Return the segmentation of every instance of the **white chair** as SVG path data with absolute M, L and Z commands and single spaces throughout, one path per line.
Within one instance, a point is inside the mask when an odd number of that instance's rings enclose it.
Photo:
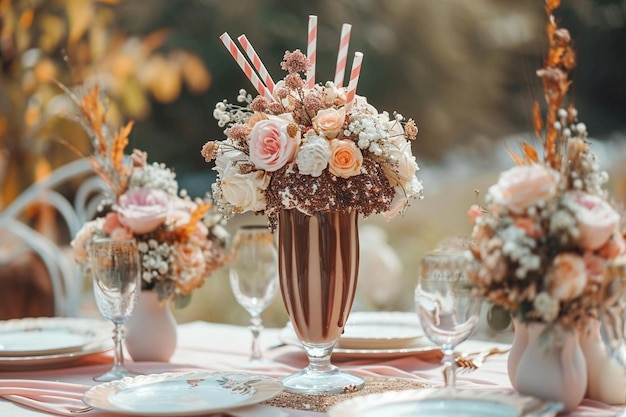
M 67 253 L 69 242 L 55 242 L 20 220 L 25 210 L 33 203 L 44 203 L 53 206 L 65 223 L 70 241 L 75 236 L 85 222 L 94 216 L 98 204 L 104 196 L 107 189 L 103 180 L 94 173 L 88 160 L 85 158 L 76 160 L 56 169 L 45 178 L 32 185 L 23 192 L 0 213 L 0 245 L 10 239 L 18 238 L 28 248 L 38 255 L 46 267 L 50 278 L 54 297 L 55 316 L 77 316 L 83 281 L 79 268 Z M 72 202 L 56 190 L 62 185 L 74 180 L 81 180 Z M 0 267 L 19 254 L 14 251 L 0 257 Z

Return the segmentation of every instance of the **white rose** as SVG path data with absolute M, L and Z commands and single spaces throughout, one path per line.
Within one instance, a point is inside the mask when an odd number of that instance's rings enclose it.
M 247 161 L 247 156 L 242 152 L 238 150 L 232 148 L 228 145 L 231 145 L 230 141 L 226 140 L 222 149 L 227 149 L 218 155 L 215 160 L 215 170 L 223 177 L 225 172 L 232 167 L 239 161 Z
M 356 95 L 355 95 L 353 107 L 353 109 L 359 109 L 364 112 L 370 114 L 375 115 L 379 114 L 377 109 L 375 107 L 368 103 L 367 98 L 362 96 Z
M 402 185 L 394 186 L 395 195 L 389 210 L 383 213 L 384 219 L 391 220 L 399 214 L 403 213 L 408 206 L 409 202 L 409 199 L 419 197 L 423 190 L 423 185 L 414 175 L 413 178 L 402 186 Z
M 398 145 L 392 143 L 389 147 L 389 154 L 392 159 L 398 162 L 395 171 L 399 176 L 395 182 L 396 179 L 390 179 L 390 184 L 393 186 L 406 182 L 410 182 L 419 168 L 415 158 L 412 153 L 411 144 L 401 136 L 402 139 Z
M 310 175 L 314 177 L 319 177 L 328 164 L 328 161 L 331 155 L 331 150 L 328 141 L 324 137 L 316 136 L 311 136 L 306 139 L 298 152 L 296 159 L 296 165 L 298 166 L 299 172 L 306 175 Z
M 240 173 L 237 167 L 232 167 L 223 174 L 221 182 L 221 189 L 224 199 L 229 203 L 243 212 L 250 211 L 260 211 L 265 209 L 265 197 L 263 192 L 266 188 L 269 182 L 269 177 L 260 171 L 257 171 L 246 174 Z

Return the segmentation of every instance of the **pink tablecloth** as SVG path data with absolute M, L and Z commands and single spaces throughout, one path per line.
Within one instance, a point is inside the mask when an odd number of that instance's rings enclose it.
M 267 365 L 250 367 L 246 363 L 250 346 L 250 332 L 244 327 L 201 322 L 179 325 L 179 336 L 178 347 L 170 363 L 159 363 L 151 362 L 135 363 L 128 361 L 128 368 L 143 373 L 152 373 L 199 368 L 214 370 L 234 370 L 247 371 L 280 377 L 293 373 L 306 365 L 306 359 L 300 348 L 289 346 L 267 349 L 280 344 L 279 329 L 266 329 L 261 336 L 262 345 L 265 349 L 265 357 L 273 361 Z M 0 371 L 0 396 L 34 385 L 36 390 L 42 387 L 40 380 L 44 382 L 44 387 L 61 390 L 69 390 L 62 383 L 78 384 L 70 386 L 79 392 L 93 385 L 92 376 L 102 373 L 110 367 L 111 361 L 110 353 L 88 358 L 70 367 L 59 369 L 11 372 Z M 415 379 L 437 387 L 443 385 L 439 356 L 435 354 L 422 354 L 396 358 L 372 358 L 350 359 L 334 362 L 339 366 L 361 376 L 389 376 Z M 458 387 L 482 389 L 511 389 L 506 372 L 506 355 L 497 355 L 489 358 L 481 368 L 473 372 L 458 376 Z M 572 413 L 570 417 L 614 416 L 621 408 L 586 400 Z M 48 416 L 53 414 L 33 410 L 36 404 L 17 405 L 12 401 L 0 400 L 0 416 L 23 417 Z M 304 416 L 323 416 L 322 413 L 284 409 L 272 409 L 266 406 L 256 406 L 247 411 L 242 409 L 240 416 L 285 415 L 297 417 Z M 465 346 L 471 350 L 489 348 L 493 344 L 472 341 Z M 95 411 L 82 415 L 105 416 L 110 414 Z M 14 400 L 19 397 L 4 397 Z

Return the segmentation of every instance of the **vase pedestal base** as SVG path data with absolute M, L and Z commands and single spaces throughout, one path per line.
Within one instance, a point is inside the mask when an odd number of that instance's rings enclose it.
M 297 373 L 286 377 L 281 380 L 285 391 L 293 393 L 313 395 L 333 394 L 337 394 L 356 391 L 360 389 L 364 386 L 365 380 L 358 376 L 345 372 L 332 365 L 329 370 L 323 371 L 317 371 L 313 370 L 308 367 Z

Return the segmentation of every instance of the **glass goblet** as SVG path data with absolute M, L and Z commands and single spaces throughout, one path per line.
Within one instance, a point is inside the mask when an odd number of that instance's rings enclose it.
M 610 355 L 618 362 L 620 366 L 626 369 L 626 262 L 619 260 L 609 265 L 605 272 L 605 281 L 601 292 L 600 327 L 600 331 L 602 339 Z M 626 417 L 626 409 L 617 416 L 620 417 Z
M 250 329 L 253 335 L 250 362 L 262 362 L 262 354 L 259 342 L 259 335 L 263 328 L 261 314 L 268 306 L 278 291 L 278 257 L 273 235 L 266 226 L 242 226 L 235 234 L 231 251 L 230 276 L 230 284 L 234 295 L 239 304 L 250 314 Z
M 135 240 L 118 240 L 103 239 L 92 242 L 89 247 L 90 259 L 90 265 L 93 276 L 93 284 L 95 299 L 99 310 L 104 317 L 114 323 L 114 363 L 112 369 L 103 375 L 94 378 L 94 380 L 104 382 L 116 380 L 132 375 L 124 366 L 122 343 L 124 336 L 122 325 L 131 315 L 135 307 L 141 287 L 140 274 L 141 268 L 139 255 Z
M 442 359 L 446 387 L 454 388 L 456 384 L 456 366 L 454 358 L 454 349 L 469 337 L 474 330 L 479 320 L 481 301 L 480 297 L 473 295 L 468 275 L 477 272 L 477 266 L 470 253 L 463 250 L 449 249 L 431 252 L 425 255 L 420 264 L 420 272 L 415 293 L 416 310 L 425 334 L 432 342 L 441 347 L 444 355 Z

